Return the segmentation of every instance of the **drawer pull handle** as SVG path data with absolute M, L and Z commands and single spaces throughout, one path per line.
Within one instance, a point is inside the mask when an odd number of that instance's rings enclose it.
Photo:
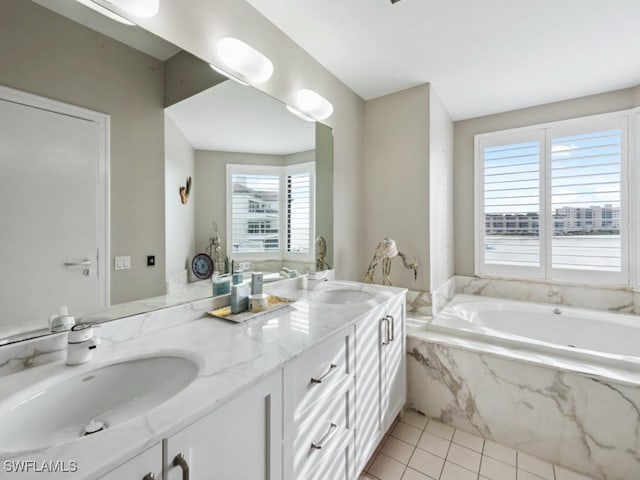
M 391 323 L 390 326 L 390 332 L 389 341 L 394 341 L 395 339 L 395 324 L 394 317 L 391 315 L 387 315 L 386 317 L 388 320 L 389 318 Z
M 311 447 L 312 449 L 319 450 L 323 448 L 328 441 L 333 435 L 337 430 L 337 424 L 331 422 L 329 429 L 319 442 L 312 442 Z
M 389 345 L 390 341 L 389 334 L 389 318 L 384 316 L 381 320 L 382 324 L 384 324 L 383 328 L 382 335 L 384 338 L 382 341 L 382 346 L 386 346 Z
M 148 473 L 148 474 L 144 476 L 142 480 L 156 480 L 155 474 L 153 473 Z
M 182 470 L 182 480 L 189 480 L 190 476 L 190 471 L 188 463 L 185 457 L 181 452 L 174 458 L 172 463 L 174 467 L 179 466 Z
M 331 363 L 329 368 L 327 372 L 318 378 L 314 377 L 311 377 L 311 379 L 310 383 L 313 384 L 318 384 L 323 383 L 324 379 L 325 380 L 331 375 L 336 372 L 338 367 L 335 363 Z

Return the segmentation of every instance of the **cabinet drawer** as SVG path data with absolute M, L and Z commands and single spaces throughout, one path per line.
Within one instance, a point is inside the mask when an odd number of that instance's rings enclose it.
M 315 403 L 328 396 L 338 388 L 345 377 L 351 377 L 353 370 L 353 328 L 349 328 L 341 333 L 333 336 L 310 350 L 285 368 L 285 383 L 290 389 L 287 396 L 291 402 L 294 424 L 297 425 L 302 418 L 306 417 L 305 412 Z
M 330 452 L 334 450 L 342 437 L 346 434 L 353 435 L 354 429 L 354 383 L 353 378 L 344 380 L 342 388 L 315 408 L 309 410 L 309 416 L 301 422 L 296 430 L 293 444 L 294 448 L 294 469 L 297 474 L 295 478 L 306 478 L 300 474 L 302 470 L 307 470 L 320 461 Z
M 343 432 L 340 437 L 336 438 L 336 446 L 332 451 L 328 452 L 318 461 L 308 465 L 308 467 L 301 471 L 296 478 L 307 480 L 352 480 L 355 478 L 354 461 L 354 437 L 352 432 Z

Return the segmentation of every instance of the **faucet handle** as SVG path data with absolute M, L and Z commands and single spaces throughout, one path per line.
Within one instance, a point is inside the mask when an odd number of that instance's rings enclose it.
M 80 343 L 95 338 L 94 328 L 99 326 L 89 323 L 84 324 L 77 324 L 73 326 L 69 332 L 68 337 L 68 343 Z

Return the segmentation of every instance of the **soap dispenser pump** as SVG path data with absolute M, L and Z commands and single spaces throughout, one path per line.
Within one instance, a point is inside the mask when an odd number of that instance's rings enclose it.
M 73 315 L 69 315 L 68 308 L 65 304 L 59 307 L 59 315 L 52 315 L 49 320 L 50 329 L 52 333 L 67 331 L 71 329 L 75 324 L 75 319 Z

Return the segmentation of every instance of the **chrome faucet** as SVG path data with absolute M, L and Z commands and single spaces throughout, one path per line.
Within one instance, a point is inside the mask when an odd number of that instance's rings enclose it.
M 77 324 L 72 327 L 68 334 L 67 355 L 66 365 L 78 365 L 88 362 L 93 356 L 93 351 L 100 343 L 100 339 L 94 335 L 94 324 Z

